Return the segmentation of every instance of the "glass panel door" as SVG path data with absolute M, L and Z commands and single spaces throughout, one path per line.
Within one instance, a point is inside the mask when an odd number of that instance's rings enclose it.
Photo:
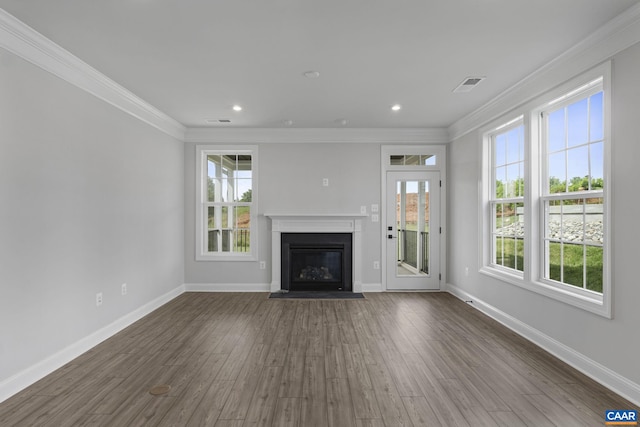
M 388 224 L 387 228 L 387 289 L 413 289 L 418 290 L 439 289 L 439 172 L 387 172 Z
M 397 276 L 429 274 L 429 246 L 428 242 L 429 228 L 429 181 L 412 181 L 396 181 L 396 222 L 398 255 L 397 270 Z

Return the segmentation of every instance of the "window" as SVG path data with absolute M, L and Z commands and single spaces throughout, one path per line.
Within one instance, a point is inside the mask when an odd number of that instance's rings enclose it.
M 604 232 L 603 228 L 604 186 L 604 117 L 602 79 L 597 79 L 571 96 L 563 97 L 560 102 L 553 102 L 541 112 L 543 165 L 544 176 L 541 200 L 544 208 L 544 263 L 543 279 L 598 293 L 603 293 L 603 254 Z
M 490 207 L 492 220 L 491 243 L 492 265 L 520 272 L 524 271 L 524 127 L 521 116 L 514 121 L 501 126 L 490 135 L 491 165 L 491 174 Z
M 257 260 L 256 251 L 256 182 L 254 178 L 257 161 L 257 149 L 254 147 L 243 149 L 239 147 L 230 150 L 207 147 L 198 147 L 198 179 L 197 192 L 198 196 L 197 217 L 197 260 Z
M 403 166 L 436 166 L 436 154 L 402 154 L 398 155 L 393 153 L 389 158 L 390 165 Z
M 607 63 L 566 84 L 522 106 L 517 113 L 496 122 L 483 133 L 482 202 L 481 206 L 483 226 L 481 232 L 482 272 L 497 278 L 607 317 L 611 317 L 611 298 L 608 262 L 608 199 L 609 107 L 608 88 L 611 64 Z

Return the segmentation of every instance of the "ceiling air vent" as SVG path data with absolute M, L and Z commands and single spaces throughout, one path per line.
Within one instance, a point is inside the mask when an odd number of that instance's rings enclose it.
M 220 123 L 224 124 L 227 123 L 231 123 L 231 120 L 229 119 L 207 119 L 204 121 L 208 124 L 216 124 Z
M 463 93 L 471 91 L 475 87 L 482 81 L 487 77 L 467 77 L 452 91 L 455 93 Z

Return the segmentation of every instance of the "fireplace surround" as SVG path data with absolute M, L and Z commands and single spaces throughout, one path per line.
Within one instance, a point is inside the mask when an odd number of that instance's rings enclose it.
M 271 254 L 272 268 L 271 293 L 289 289 L 283 288 L 282 281 L 282 234 L 292 233 L 349 234 L 351 238 L 351 287 L 350 291 L 358 293 L 362 292 L 362 221 L 366 214 L 265 214 L 271 221 L 272 241 Z M 320 275 L 318 271 L 310 273 L 314 275 Z

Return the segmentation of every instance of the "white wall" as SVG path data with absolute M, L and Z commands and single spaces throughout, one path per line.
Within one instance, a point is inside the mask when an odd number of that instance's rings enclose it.
M 259 143 L 259 258 L 267 263 L 267 270 L 259 270 L 259 262 L 217 262 L 195 261 L 194 225 L 195 193 L 195 143 L 186 143 L 185 148 L 185 283 L 190 284 L 217 284 L 219 290 L 232 283 L 231 289 L 261 289 L 267 291 L 271 280 L 271 221 L 264 217 L 263 213 L 359 213 L 361 204 L 367 206 L 368 212 L 371 204 L 380 204 L 380 144 L 372 143 Z M 380 270 L 373 270 L 373 261 L 380 260 L 380 223 L 374 223 L 365 218 L 363 228 L 363 284 L 381 284 Z M 329 187 L 322 187 L 322 180 L 329 177 Z
M 184 272 L 183 258 L 184 191 L 183 144 L 146 124 L 6 51 L 0 50 L 0 220 L 0 401 L 4 386 L 10 387 L 13 380 L 52 356 L 182 285 Z M 98 308 L 95 303 L 96 292 L 103 292 L 104 304 Z M 129 295 L 120 296 L 121 284 L 127 282 Z
M 456 288 L 478 299 L 533 331 L 539 332 L 557 343 L 557 348 L 567 347 L 575 352 L 576 360 L 586 356 L 585 366 L 601 367 L 600 380 L 608 375 L 607 370 L 613 371 L 609 379 L 621 376 L 618 387 L 625 388 L 624 379 L 632 381 L 627 390 L 619 390 L 640 401 L 640 372 L 638 358 L 640 342 L 637 338 L 640 324 L 640 291 L 637 256 L 640 239 L 640 203 L 634 195 L 640 176 L 638 161 L 640 157 L 640 86 L 637 79 L 640 74 L 640 43 L 613 56 L 612 95 L 612 192 L 609 196 L 612 203 L 612 229 L 613 288 L 614 292 L 613 307 L 614 318 L 610 320 L 478 273 L 480 262 L 478 253 L 479 223 L 475 217 L 478 212 L 481 138 L 477 130 L 451 142 L 449 149 L 449 218 L 450 230 L 448 275 L 450 283 Z M 537 91 L 550 89 L 563 82 L 555 79 L 542 78 L 537 81 Z M 463 273 L 466 266 L 470 267 L 468 277 Z

